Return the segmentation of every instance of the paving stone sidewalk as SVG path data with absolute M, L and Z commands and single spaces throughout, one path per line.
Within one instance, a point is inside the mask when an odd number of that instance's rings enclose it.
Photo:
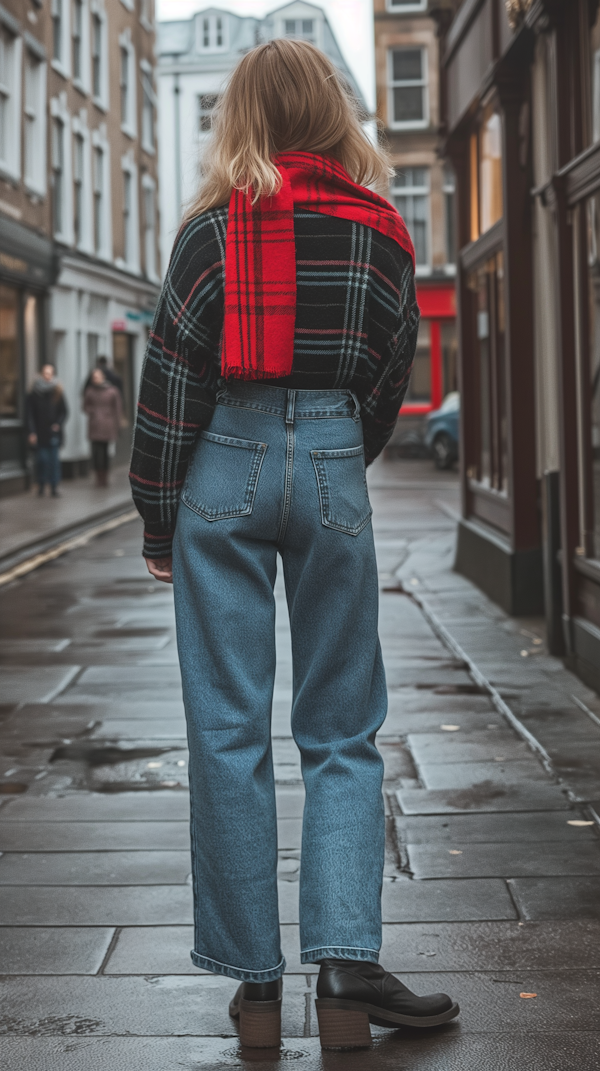
M 133 521 L 0 590 L 0 1063 L 13 1071 L 169 1071 L 255 1067 L 270 1071 L 283 1062 L 308 1071 L 386 1069 L 425 1071 L 507 1071 L 519 1065 L 539 1071 L 594 1071 L 600 1064 L 600 854 L 596 816 L 600 808 L 600 701 L 544 650 L 542 621 L 512 621 L 451 570 L 458 491 L 455 475 L 436 473 L 427 461 L 377 462 L 370 475 L 381 584 L 381 631 L 389 688 L 389 715 L 378 740 L 384 757 L 387 834 L 382 962 L 418 992 L 447 990 L 462 1004 L 460 1019 L 438 1030 L 389 1032 L 375 1028 L 371 1053 L 321 1054 L 314 1010 L 315 971 L 299 964 L 297 900 L 303 794 L 298 757 L 289 729 L 291 658 L 283 586 L 276 586 L 278 661 L 273 717 L 279 824 L 279 878 L 282 938 L 286 962 L 283 1051 L 279 1056 L 241 1053 L 226 1007 L 236 983 L 194 969 L 188 956 L 192 939 L 185 728 L 175 644 L 172 591 L 150 579 L 139 556 L 140 526 Z

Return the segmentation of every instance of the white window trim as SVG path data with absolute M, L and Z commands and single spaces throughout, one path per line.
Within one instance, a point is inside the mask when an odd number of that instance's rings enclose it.
M 158 102 L 154 85 L 152 66 L 147 59 L 143 58 L 140 61 L 141 79 L 142 85 L 141 89 L 142 99 L 141 132 L 141 148 L 148 154 L 155 155 L 156 151 L 157 133 L 157 114 Z M 153 144 L 147 143 L 145 139 L 145 132 L 144 115 L 146 87 L 150 90 L 152 105 Z
M 394 130 L 404 130 L 425 129 L 429 127 L 430 121 L 429 98 L 429 87 L 428 50 L 426 45 L 416 44 L 395 45 L 388 49 L 387 63 L 388 67 L 388 107 L 389 129 Z M 393 89 L 401 85 L 411 86 L 411 84 L 423 86 L 424 116 L 423 120 L 394 121 L 394 108 Z M 393 80 L 393 53 L 401 51 L 416 51 L 418 48 L 424 54 L 425 76 L 424 80 L 411 80 L 401 83 Z
M 411 167 L 424 169 L 428 175 L 428 185 L 399 186 L 395 184 L 395 176 L 392 180 L 390 191 L 392 199 L 396 196 L 425 196 L 427 207 L 426 230 L 426 239 L 428 259 L 426 264 L 417 264 L 415 268 L 415 276 L 429 276 L 432 271 L 432 230 L 431 207 L 431 169 L 429 164 L 416 164 Z
M 67 105 L 67 94 L 64 90 L 59 96 L 51 99 L 50 106 L 50 114 L 52 119 L 56 118 L 62 120 L 64 141 L 63 150 L 64 171 L 63 176 L 63 197 L 62 212 L 64 229 L 60 232 L 54 231 L 54 239 L 68 245 L 72 245 L 74 240 L 73 229 L 72 151 L 71 126 L 71 118 Z
M 393 0 L 386 0 L 386 10 L 391 13 L 396 14 L 400 14 L 422 12 L 426 12 L 427 8 L 427 0 L 411 0 L 411 2 L 401 6 L 395 5 Z
M 101 92 L 99 96 L 93 95 L 93 100 L 94 104 L 106 113 L 109 109 L 109 79 L 108 56 L 108 20 L 104 5 L 98 0 L 92 0 L 90 7 L 90 15 L 89 19 L 90 27 L 90 92 L 93 94 L 93 63 L 92 56 L 93 38 L 91 21 L 94 14 L 99 18 L 101 25 L 101 57 L 100 70 Z
M 150 264 L 147 251 L 146 237 L 147 235 L 146 220 L 144 216 L 144 264 L 146 277 L 151 281 L 157 283 L 161 281 L 157 271 L 157 236 L 158 232 L 157 221 L 157 189 L 155 180 L 149 174 L 145 173 L 142 177 L 141 185 L 143 189 L 149 189 L 153 191 L 154 199 L 153 248 L 151 262 Z
M 131 187 L 132 195 L 130 221 L 130 225 L 132 229 L 132 240 L 133 256 L 128 262 L 122 257 L 115 259 L 115 265 L 120 269 L 136 275 L 141 274 L 140 265 L 140 241 L 138 171 L 132 149 L 126 154 L 121 159 L 121 169 L 123 173 L 128 173 L 131 177 Z
M 82 5 L 82 28 L 81 41 L 82 73 L 80 78 L 73 78 L 73 85 L 78 89 L 87 94 L 91 91 L 91 20 L 89 0 L 83 0 Z M 73 39 L 71 37 L 71 48 Z
M 82 192 L 83 198 L 82 235 L 77 247 L 82 252 L 93 254 L 94 250 L 93 225 L 93 203 L 91 157 L 91 142 L 90 133 L 87 123 L 87 113 L 83 108 L 78 116 L 73 117 L 72 124 L 72 137 L 79 136 L 83 139 L 83 187 Z
M 444 171 L 442 178 L 442 192 L 444 200 L 444 223 L 445 239 L 447 236 L 447 228 L 448 224 L 446 216 L 448 209 L 446 197 L 450 194 L 456 198 L 456 180 L 454 174 L 450 180 Z M 456 275 L 456 260 L 446 260 L 444 267 L 445 274 L 453 276 Z M 446 255 L 448 254 L 447 241 L 445 240 L 445 248 Z
M 131 30 L 128 26 L 125 31 L 119 36 L 119 48 L 125 50 L 128 54 L 128 84 L 129 90 L 127 119 L 121 123 L 121 131 L 134 140 L 137 136 L 137 70 L 135 49 L 131 39 Z
M 62 58 L 60 60 L 52 58 L 51 65 L 53 69 L 67 79 L 71 77 L 71 35 L 70 0 L 60 0 L 61 4 L 62 20 L 62 40 L 61 44 Z
M 122 3 L 125 8 L 130 11 L 133 11 L 135 6 L 134 4 L 134 0 L 121 0 Z
M 229 19 L 226 12 L 220 12 L 212 14 L 201 14 L 196 17 L 195 28 L 195 51 L 203 55 L 223 53 L 229 51 Z M 210 20 L 210 28 L 209 33 L 211 38 L 216 35 L 216 19 L 221 17 L 222 21 L 223 44 L 219 46 L 215 44 L 205 48 L 202 41 L 203 33 L 203 22 L 206 17 Z
M 8 147 L 7 157 L 0 159 L 0 176 L 13 181 L 19 181 L 21 174 L 21 127 L 22 123 L 21 112 L 22 62 L 22 50 L 23 42 L 21 36 L 15 36 L 11 28 L 5 26 L 6 32 L 12 36 L 12 66 L 11 75 L 12 83 L 9 87 L 9 114 L 10 128 L 7 135 Z
M 315 43 L 318 48 L 323 48 L 323 20 L 316 12 L 305 17 L 312 19 L 315 24 Z M 303 21 L 303 17 L 291 16 L 290 20 L 282 17 L 278 20 L 278 32 L 276 36 L 283 38 L 287 36 L 285 29 L 285 22 L 290 21 L 292 17 L 296 23 Z
M 140 23 L 144 29 L 148 32 L 153 32 L 154 28 L 154 22 L 153 18 L 148 18 L 144 10 L 144 6 L 143 2 L 140 6 L 140 15 L 139 19 Z M 150 4 L 151 8 L 153 6 Z M 153 11 L 153 16 L 155 14 Z
M 38 74 L 38 99 L 36 107 L 35 129 L 34 135 L 38 148 L 37 167 L 32 174 L 27 171 L 27 160 L 24 156 L 24 183 L 27 191 L 44 198 L 47 192 L 46 127 L 47 129 L 46 111 L 47 63 L 33 50 L 28 49 L 28 57 L 36 62 Z M 24 102 L 24 111 L 27 106 Z
M 99 148 L 103 154 L 103 193 L 102 212 L 103 220 L 102 233 L 105 242 L 99 250 L 94 250 L 95 256 L 99 259 L 111 262 L 113 257 L 112 236 L 111 180 L 110 169 L 110 145 L 107 137 L 106 124 L 102 123 L 99 128 L 93 130 L 91 138 L 91 149 Z M 92 172 L 92 228 L 93 226 L 93 176 Z M 92 243 L 95 237 L 92 233 Z

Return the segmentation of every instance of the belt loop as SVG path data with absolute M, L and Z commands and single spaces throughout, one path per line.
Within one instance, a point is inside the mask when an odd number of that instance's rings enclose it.
M 348 391 L 349 396 L 351 397 L 354 403 L 354 407 L 353 420 L 357 422 L 360 418 L 361 410 L 361 405 L 356 395 L 352 391 Z
M 294 419 L 295 405 L 296 391 L 293 389 L 288 389 L 287 394 L 287 404 L 285 420 L 286 424 L 294 424 Z

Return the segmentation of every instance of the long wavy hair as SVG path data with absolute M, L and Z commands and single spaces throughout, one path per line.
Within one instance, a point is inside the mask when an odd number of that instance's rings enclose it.
M 201 166 L 201 183 L 197 194 L 187 208 L 185 219 L 192 219 L 204 211 L 228 203 L 233 187 L 252 193 L 252 200 L 278 192 L 282 179 L 272 159 L 278 154 L 290 151 L 307 151 L 330 156 L 339 162 L 356 182 L 386 192 L 392 172 L 386 151 L 371 144 L 361 127 L 360 109 L 333 63 L 312 44 L 301 40 L 277 39 L 252 49 L 239 62 L 214 110 L 212 132 Z

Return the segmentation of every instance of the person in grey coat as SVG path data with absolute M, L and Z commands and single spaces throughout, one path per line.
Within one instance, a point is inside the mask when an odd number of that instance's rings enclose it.
M 83 409 L 88 417 L 88 436 L 92 449 L 92 463 L 96 476 L 96 486 L 107 487 L 109 463 L 109 443 L 117 441 L 122 413 L 121 395 L 118 389 L 107 381 L 102 369 L 96 368 L 92 373 L 90 385 L 85 390 L 83 401 Z

